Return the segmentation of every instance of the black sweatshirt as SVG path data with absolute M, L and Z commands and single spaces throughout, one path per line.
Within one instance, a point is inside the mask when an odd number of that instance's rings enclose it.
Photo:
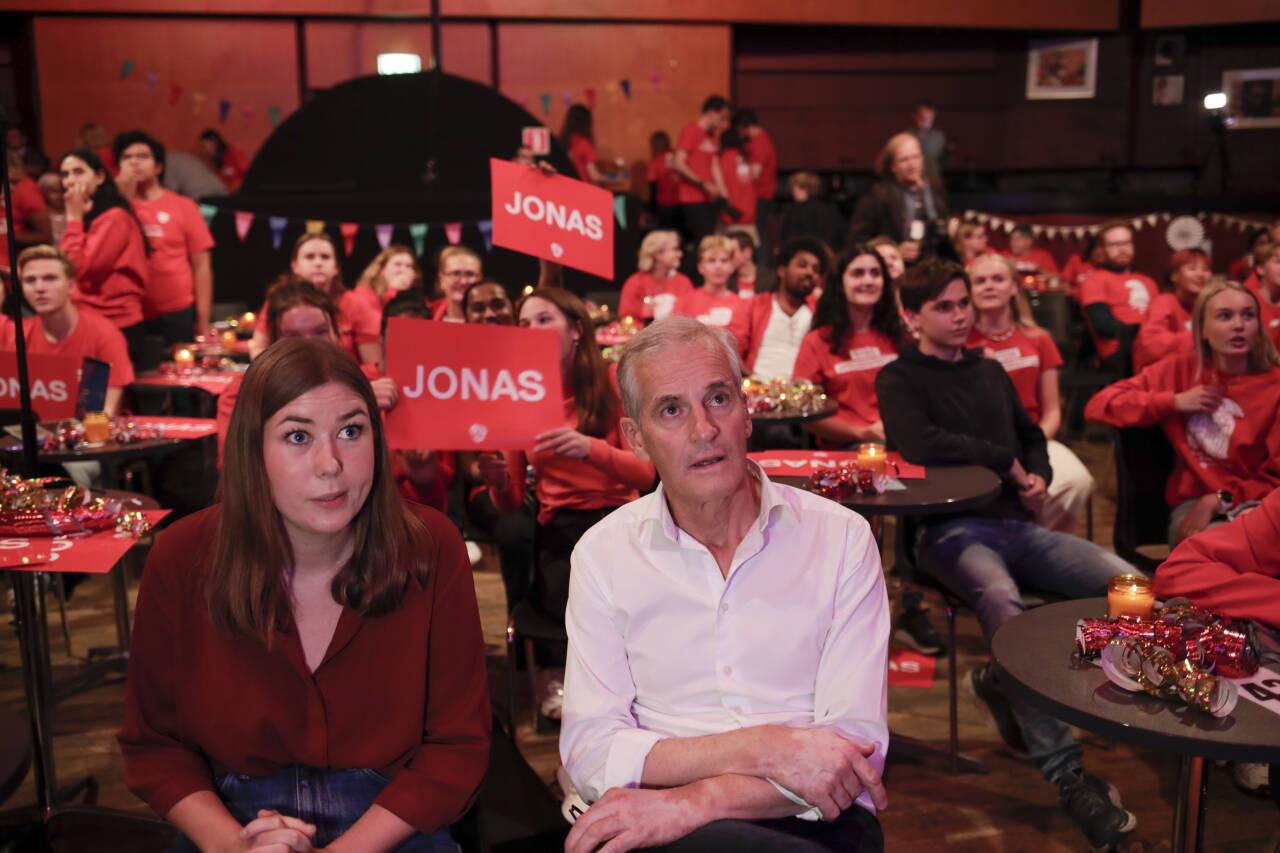
M 880 369 L 875 385 L 889 448 L 898 450 L 907 461 L 923 465 L 969 464 L 987 467 L 1003 477 L 1018 458 L 1027 472 L 1051 480 L 1046 438 L 1038 425 L 1027 414 L 1005 369 L 995 360 L 982 357 L 980 350 L 965 350 L 959 361 L 950 362 L 922 354 L 916 346 L 905 346 L 897 359 Z M 1006 479 L 999 497 L 974 514 L 990 517 L 1030 520 L 1035 516 L 1022 505 L 1016 487 Z

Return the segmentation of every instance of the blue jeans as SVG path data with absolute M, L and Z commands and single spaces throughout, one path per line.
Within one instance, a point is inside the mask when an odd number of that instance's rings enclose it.
M 315 825 L 317 830 L 312 844 L 318 848 L 328 845 L 362 816 L 389 781 L 386 777 L 370 769 L 325 769 L 293 764 L 265 777 L 230 774 L 215 779 L 217 794 L 234 818 L 243 825 L 255 819 L 259 809 L 275 810 Z M 395 849 L 398 853 L 460 853 L 460 848 L 445 827 L 429 835 L 418 833 Z M 193 853 L 198 850 L 191 841 L 181 835 L 168 853 Z
M 1030 522 L 971 517 L 939 521 L 923 528 L 919 542 L 919 557 L 923 568 L 975 609 L 988 643 L 1001 624 L 1025 610 L 1018 588 L 1022 587 L 1071 598 L 1104 596 L 1111 576 L 1137 572 L 1129 563 L 1091 542 L 1069 534 L 1048 530 Z M 1010 706 L 1018 722 L 1032 758 L 1047 780 L 1053 782 L 1064 772 L 1082 768 L 1082 750 L 1065 723 L 1011 697 Z

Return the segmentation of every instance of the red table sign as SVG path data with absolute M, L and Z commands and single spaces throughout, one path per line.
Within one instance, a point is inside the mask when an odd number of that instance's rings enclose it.
M 936 659 L 905 649 L 891 649 L 889 657 L 888 684 L 894 686 L 914 687 L 927 689 L 932 687 L 936 665 Z
M 80 360 L 72 357 L 29 353 L 27 358 L 28 374 L 30 379 L 32 407 L 42 420 L 57 420 L 74 417 L 79 386 Z M 20 409 L 20 395 L 16 351 L 0 352 L 0 408 Z
M 532 447 L 534 435 L 563 425 L 564 416 L 559 367 L 559 340 L 555 332 L 475 324 L 453 324 L 406 318 L 391 318 L 387 327 L 387 373 L 396 381 L 401 395 L 395 407 L 386 415 L 387 438 L 393 448 L 430 448 L 442 450 L 516 449 Z
M 80 536 L 35 537 L 0 537 L 0 568 L 39 571 L 105 573 L 136 543 L 137 537 L 130 533 L 117 533 L 114 528 Z M 169 509 L 143 511 L 144 516 L 153 526 L 170 513 Z
M 536 156 L 543 156 L 550 153 L 550 144 L 551 134 L 549 128 L 542 126 L 522 127 L 522 145 L 531 149 L 532 154 Z
M 195 439 L 214 434 L 217 430 L 216 420 L 211 418 L 180 417 L 174 416 L 155 416 L 143 415 L 130 418 L 137 426 L 147 428 L 160 430 L 163 438 Z
M 613 195 L 608 191 L 584 182 L 557 175 L 548 175 L 537 169 L 494 158 L 491 162 L 493 242 L 497 245 L 569 266 L 608 279 L 613 279 Z
M 766 473 L 772 476 L 809 476 L 817 470 L 837 467 L 845 462 L 857 462 L 857 451 L 770 450 L 764 452 L 752 453 L 748 456 L 757 462 Z M 925 467 L 904 461 L 898 452 L 887 452 L 886 459 L 898 465 L 899 479 L 926 479 Z

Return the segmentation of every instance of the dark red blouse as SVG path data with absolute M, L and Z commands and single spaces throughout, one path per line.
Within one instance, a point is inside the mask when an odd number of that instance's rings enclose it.
M 279 636 L 270 650 L 260 640 L 229 637 L 215 628 L 204 603 L 200 582 L 208 567 L 219 508 L 215 506 L 181 520 L 160 535 L 148 559 L 138 601 L 127 690 L 125 725 L 119 734 L 128 787 L 162 816 L 191 792 L 214 789 L 213 778 L 230 772 L 263 777 L 295 762 L 322 768 L 372 768 L 393 779 L 374 801 L 423 832 L 432 832 L 464 814 L 485 772 L 489 750 L 490 716 L 482 636 L 471 571 L 460 535 L 443 515 L 426 507 L 414 507 L 431 534 L 430 572 L 425 587 L 412 580 L 400 607 L 383 617 L 365 618 L 344 609 L 323 660 L 313 674 L 308 670 L 296 631 Z

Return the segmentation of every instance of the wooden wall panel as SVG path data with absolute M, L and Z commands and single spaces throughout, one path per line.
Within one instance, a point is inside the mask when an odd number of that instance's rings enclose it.
M 148 131 L 174 150 L 197 150 L 199 133 L 210 126 L 218 129 L 230 142 L 251 154 L 272 131 L 267 110 L 277 105 L 285 116 L 297 108 L 297 64 L 293 23 L 285 21 L 230 21 L 72 17 L 35 19 L 35 35 L 45 146 L 52 157 L 70 148 L 83 122 L 99 121 L 110 134 L 137 127 Z M 233 104 L 226 122 L 219 122 L 217 103 L 224 98 Z M 136 66 L 126 79 L 120 79 L 122 64 L 128 58 Z M 171 85 L 184 89 L 177 105 L 170 105 Z M 150 72 L 159 75 L 155 87 L 148 92 L 145 81 Z M 207 96 L 197 112 L 192 96 L 198 92 Z M 243 104 L 253 105 L 253 117 L 244 116 Z
M 1252 23 L 1266 21 L 1280 21 L 1280 4 L 1273 0 L 1215 0 L 1211 3 L 1204 0 L 1145 0 L 1142 4 L 1141 23 L 1143 27 L 1162 28 Z
M 307 49 L 307 84 L 312 89 L 329 88 L 348 79 L 376 73 L 376 58 L 379 53 L 398 52 L 415 53 L 421 56 L 424 70 L 430 68 L 432 47 L 431 25 L 427 22 L 405 21 L 354 21 L 310 20 L 304 26 Z M 444 70 L 491 86 L 490 29 L 485 23 L 445 22 L 441 34 Z
M 623 158 L 628 164 L 649 160 L 648 138 L 654 130 L 666 130 L 674 144 L 681 128 L 698 116 L 702 101 L 710 94 L 729 95 L 731 35 L 728 26 L 697 25 L 501 23 L 498 32 L 500 91 L 525 106 L 558 134 L 567 108 L 561 94 L 569 90 L 577 102 L 585 102 L 584 87 L 596 88 L 596 108 L 593 112 L 595 144 L 601 159 Z M 628 101 L 618 89 L 611 93 L 606 88 L 624 78 L 631 80 L 632 96 Z M 551 115 L 543 113 L 540 94 L 551 94 Z M 654 86 L 649 71 L 658 70 L 660 83 Z

